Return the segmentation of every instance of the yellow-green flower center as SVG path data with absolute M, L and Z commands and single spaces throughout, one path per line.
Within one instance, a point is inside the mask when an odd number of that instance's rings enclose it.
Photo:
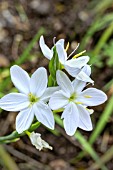
M 74 93 L 70 96 L 69 101 L 75 101 L 76 97 L 77 97 L 75 93 Z
M 39 98 L 31 93 L 30 92 L 28 96 L 29 96 L 30 105 L 32 105 L 38 101 L 39 99 Z

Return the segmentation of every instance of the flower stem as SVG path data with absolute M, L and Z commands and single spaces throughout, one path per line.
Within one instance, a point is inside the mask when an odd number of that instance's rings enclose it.
M 0 144 L 3 143 L 8 143 L 13 141 L 13 142 L 17 140 L 17 138 L 21 138 L 19 137 L 23 136 L 27 134 L 24 132 L 20 134 L 19 135 L 17 131 L 13 131 L 11 134 L 6 136 L 0 137 Z M 29 129 L 29 132 L 32 132 L 33 131 L 40 126 L 40 122 L 37 122 L 33 124 L 32 125 Z

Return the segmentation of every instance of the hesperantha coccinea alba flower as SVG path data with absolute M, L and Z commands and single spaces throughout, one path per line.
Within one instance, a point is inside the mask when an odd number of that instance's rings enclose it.
M 95 106 L 99 105 L 103 103 L 107 100 L 107 97 L 105 93 L 95 88 L 89 88 L 85 90 L 82 89 L 85 87 L 86 83 L 77 79 L 76 79 L 71 82 L 65 73 L 59 70 L 58 69 L 56 77 L 58 85 L 60 86 L 61 90 L 58 91 L 54 93 L 51 97 L 49 101 L 49 105 L 53 111 L 54 110 L 62 109 L 64 110 L 61 117 L 63 120 L 65 130 L 67 134 L 71 136 L 74 135 L 75 132 L 77 128 L 78 127 L 84 130 L 88 131 L 92 130 L 92 123 L 90 117 L 91 112 L 92 114 L 92 110 L 90 110 L 86 107 L 91 106 Z
M 36 148 L 37 149 L 40 151 L 45 148 L 48 149 L 52 150 L 53 148 L 45 141 L 41 138 L 41 135 L 42 134 L 33 132 L 29 134 L 29 139 L 30 137 L 31 142 Z
M 75 57 L 78 55 L 76 55 L 71 59 L 68 58 L 71 57 L 75 51 L 74 49 L 74 52 L 72 52 L 68 57 L 67 52 L 67 50 L 68 48 L 65 49 L 64 46 L 64 39 L 61 39 L 55 43 L 53 47 L 51 49 L 45 44 L 44 38 L 45 37 L 41 36 L 39 41 L 40 47 L 44 56 L 50 60 L 52 59 L 53 55 L 53 48 L 55 45 L 56 47 L 56 48 L 58 55 L 59 60 L 62 65 L 65 69 L 72 77 L 76 77 L 78 79 L 83 81 L 92 83 L 93 85 L 94 81 L 83 71 L 83 67 L 87 64 L 89 60 L 89 56 L 82 56 L 78 58 Z
M 29 128 L 33 121 L 34 117 L 35 116 L 39 122 L 40 122 L 47 127 L 51 129 L 54 129 L 54 119 L 53 114 L 50 108 L 47 104 L 48 101 L 52 93 L 56 91 L 58 89 L 57 87 L 53 87 L 47 88 L 47 80 L 48 82 L 47 76 L 47 72 L 45 68 L 41 67 L 36 70 L 32 75 L 31 78 L 29 77 L 28 73 L 18 66 L 16 65 L 15 65 L 11 67 L 10 71 L 11 75 L 11 79 L 16 88 L 18 89 L 20 93 L 11 93 L 7 95 L 0 99 L 0 107 L 5 110 L 10 111 L 20 111 L 16 118 L 16 129 L 18 133 L 21 133 Z

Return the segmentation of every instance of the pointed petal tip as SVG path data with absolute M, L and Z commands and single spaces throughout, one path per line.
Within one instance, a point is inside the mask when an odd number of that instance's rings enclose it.
M 59 44 L 64 48 L 64 41 L 66 40 L 63 39 L 61 39 L 57 41 L 56 44 L 56 45 Z
M 66 130 L 66 134 L 70 136 L 74 136 L 75 132 L 67 132 Z
M 107 101 L 108 97 L 104 92 L 103 93 L 105 96 L 105 101 L 103 102 Z
M 85 127 L 87 126 L 82 127 L 84 126 L 80 127 L 82 126 L 77 126 L 81 129 L 87 131 L 92 131 L 93 130 L 93 126 Z M 92 125 L 92 124 L 91 123 L 91 125 Z
M 20 134 L 24 131 L 20 131 L 16 126 L 16 132 L 17 130 L 18 134 Z
M 42 34 L 39 41 L 39 45 L 43 54 L 47 59 L 51 60 L 51 59 L 53 56 L 53 51 L 51 50 L 50 49 L 45 43 L 45 41 L 43 36 Z
M 40 41 L 44 41 L 44 36 L 42 35 L 41 34 L 39 42 Z
M 56 129 L 55 128 L 55 122 L 50 124 L 50 121 L 48 125 L 47 123 L 45 124 L 42 122 L 41 122 L 43 125 L 52 130 Z
M 11 66 L 10 71 L 11 73 L 14 69 L 18 68 L 16 69 L 21 68 L 17 65 L 13 65 L 14 66 Z
M 40 48 L 42 49 L 45 44 L 44 38 L 43 35 L 41 35 L 39 41 Z
M 89 56 L 81 56 L 81 57 L 86 59 L 87 63 L 90 59 L 90 57 Z
M 42 36 L 41 34 L 40 38 L 44 38 L 43 34 Z
M 51 126 L 50 129 L 53 130 L 55 129 L 55 124 Z

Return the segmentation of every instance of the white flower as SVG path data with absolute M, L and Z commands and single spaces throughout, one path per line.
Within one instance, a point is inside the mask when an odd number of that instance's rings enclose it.
M 93 85 L 94 81 L 84 72 L 84 69 L 82 69 L 88 62 L 89 61 L 89 57 L 88 56 L 84 56 L 77 58 L 73 58 L 69 60 L 68 59 L 70 55 L 68 56 L 67 57 L 67 53 L 65 49 L 64 48 L 64 39 L 59 39 L 61 40 L 57 41 L 55 45 L 57 50 L 60 63 L 64 66 L 65 70 L 72 76 L 77 78 L 78 79 L 83 81 L 92 83 Z M 53 56 L 53 47 L 50 49 L 45 43 L 43 35 L 42 37 L 41 35 L 39 43 L 43 54 L 47 59 L 51 60 Z
M 30 137 L 31 142 L 39 151 L 43 149 L 44 148 L 46 148 L 52 150 L 52 147 L 45 141 L 41 139 L 41 134 L 33 132 L 32 132 L 29 137 Z
M 21 93 L 11 93 L 7 95 L 0 99 L 0 107 L 5 110 L 10 111 L 20 111 L 16 118 L 16 129 L 18 133 L 21 133 L 29 128 L 33 121 L 34 117 L 35 115 L 37 119 L 37 120 L 49 128 L 54 129 L 54 119 L 53 114 L 50 108 L 46 103 L 49 99 L 52 93 L 58 89 L 57 87 L 53 87 L 47 88 L 47 73 L 45 68 L 41 67 L 36 70 L 32 75 L 31 78 L 29 77 L 28 73 L 18 66 L 16 65 L 14 66 L 12 66 L 10 70 L 11 74 L 11 78 L 13 83 L 15 86 L 20 92 Z
M 72 83 L 69 79 L 66 75 L 66 74 L 59 70 L 57 72 L 57 82 L 61 89 L 61 90 L 58 91 L 54 93 L 50 99 L 49 104 L 51 108 L 51 109 L 56 110 L 63 108 L 64 108 L 61 118 L 63 118 L 64 126 L 65 129 L 67 134 L 71 136 L 72 135 L 74 134 L 77 128 L 78 127 L 84 130 L 88 130 L 86 131 L 92 130 L 92 125 L 90 117 L 90 114 L 93 113 L 93 110 L 91 110 L 87 109 L 87 106 L 95 106 L 100 104 L 106 101 L 107 99 L 107 97 L 105 93 L 95 88 L 89 88 L 83 91 L 82 91 L 86 84 L 85 82 L 75 79 Z

